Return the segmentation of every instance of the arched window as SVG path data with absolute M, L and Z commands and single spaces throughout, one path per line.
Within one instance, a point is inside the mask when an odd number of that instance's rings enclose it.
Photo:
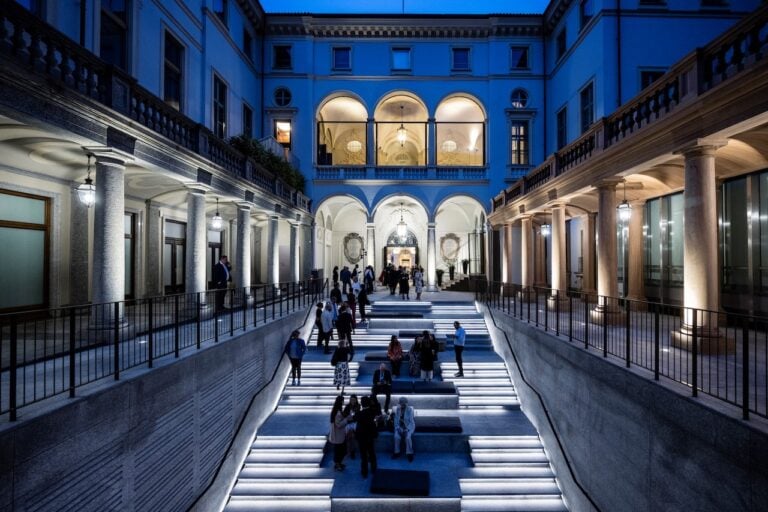
M 365 165 L 367 149 L 367 112 L 364 106 L 357 99 L 347 96 L 340 96 L 327 101 L 318 112 L 317 123 L 317 165 L 334 165 L 338 166 Z
M 436 162 L 438 166 L 485 166 L 485 116 L 478 103 L 467 97 L 455 96 L 446 99 L 440 103 L 436 111 L 435 119 L 436 123 Z
M 375 111 L 376 157 L 376 166 L 427 166 L 427 110 L 420 100 L 410 95 L 403 93 L 390 96 L 379 104 Z

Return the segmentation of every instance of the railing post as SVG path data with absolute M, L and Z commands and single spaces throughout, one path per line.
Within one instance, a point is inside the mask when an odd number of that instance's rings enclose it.
M 744 420 L 749 420 L 749 341 L 748 318 L 745 316 L 742 337 L 742 415 Z
M 693 308 L 692 336 L 693 340 L 692 353 L 692 396 L 696 397 L 698 394 L 698 368 L 697 370 L 698 362 L 698 335 L 697 330 L 698 318 L 698 311 Z
M 18 340 L 17 327 L 17 315 L 11 316 L 10 339 L 10 363 L 9 402 L 9 417 L 10 421 L 16 421 L 17 417 L 17 347 Z M 73 376 L 70 381 L 70 396 L 74 396 Z M 70 376 L 73 372 L 73 355 L 70 358 Z
M 631 362 L 631 335 L 630 331 L 631 311 L 631 301 L 625 298 L 626 307 L 625 330 L 625 366 L 629 369 Z
M 549 309 L 549 301 L 547 295 L 548 294 L 545 294 L 544 299 L 544 328 L 545 332 L 547 332 L 549 327 L 548 317 Z
M 114 328 L 113 337 L 114 347 L 113 351 L 114 365 L 114 380 L 119 380 L 120 375 L 119 354 L 120 341 L 119 330 L 119 321 L 120 303 L 115 301 L 114 306 Z
M 607 357 L 608 353 L 608 302 L 607 297 L 603 296 L 603 320 L 602 324 L 603 328 L 603 357 Z M 600 300 L 598 296 L 598 302 Z
M 258 318 L 258 302 L 257 295 L 254 291 L 254 290 L 253 286 L 250 286 L 253 298 L 253 319 L 254 321 L 253 324 L 255 328 L 257 326 Z
M 196 349 L 200 350 L 201 346 L 201 318 L 202 312 L 201 293 L 205 292 L 199 292 L 194 295 L 196 295 L 195 301 L 196 309 Z
M 654 316 L 654 379 L 658 381 L 660 372 L 660 318 L 659 309 L 656 305 Z
M 573 342 L 573 296 L 569 294 L 569 317 L 568 315 L 569 323 L 569 332 L 568 336 L 569 342 Z
M 275 287 L 273 284 L 270 288 L 272 297 L 271 304 L 272 308 L 272 320 L 276 319 L 275 318 Z
M 585 324 L 584 333 L 584 347 L 587 351 L 589 348 L 589 326 L 590 328 L 589 319 L 589 295 L 588 292 L 585 296 L 584 319 L 584 326 Z
M 242 312 L 242 324 L 243 332 L 245 332 L 247 328 L 247 304 L 248 300 L 247 287 L 241 288 Z
M 219 314 L 220 312 L 218 307 L 214 306 L 214 313 L 213 317 L 214 323 L 214 342 L 217 343 L 219 342 Z
M 174 296 L 174 354 L 177 359 L 180 355 L 180 336 L 179 313 L 179 300 L 180 296 L 178 294 Z
M 153 368 L 153 358 L 154 336 L 154 314 L 153 299 L 150 297 L 148 300 L 148 364 L 148 368 Z
M 234 333 L 234 310 L 235 312 L 234 303 L 234 288 L 229 290 L 230 300 L 230 312 L 229 316 L 230 332 L 230 338 Z
M 282 293 L 282 289 L 280 286 L 280 291 L 279 295 L 280 303 L 279 318 L 282 318 L 283 314 L 283 304 L 284 294 Z M 286 295 L 288 292 L 288 286 L 286 289 Z
M 538 288 L 534 288 L 535 294 L 535 324 L 538 328 L 539 324 L 539 308 L 538 310 L 539 303 L 538 298 L 539 300 L 539 292 Z
M 267 290 L 269 285 L 262 287 L 263 293 L 263 316 L 264 322 L 266 325 L 267 321 Z
M 75 308 L 70 308 L 70 321 L 69 344 L 69 397 L 72 398 L 75 396 L 75 381 L 76 377 L 75 366 L 76 332 L 76 327 Z M 15 343 L 12 343 L 11 349 L 14 350 Z M 10 382 L 14 383 L 16 379 L 12 378 Z M 12 356 L 12 364 L 15 359 Z

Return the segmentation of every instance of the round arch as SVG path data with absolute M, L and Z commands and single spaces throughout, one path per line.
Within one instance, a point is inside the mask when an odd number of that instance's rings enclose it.
M 368 134 L 367 123 L 369 115 L 366 105 L 356 94 L 339 92 L 325 98 L 318 107 L 315 115 L 317 148 L 316 165 L 365 165 L 368 145 Z
M 350 239 L 365 239 L 368 219 L 368 208 L 361 199 L 349 194 L 336 194 L 323 198 L 316 210 L 316 215 L 325 219 L 325 227 L 322 231 L 318 230 L 317 243 L 315 247 L 315 257 L 316 267 L 324 269 L 324 275 L 329 277 L 332 267 L 337 266 L 351 265 L 360 261 L 349 261 L 346 245 Z M 357 247 L 358 250 L 365 247 Z
M 484 166 L 486 159 L 486 113 L 483 105 L 471 95 L 455 93 L 442 99 L 435 110 L 436 162 L 438 166 Z
M 392 91 L 383 96 L 378 102 L 374 111 L 376 150 L 376 165 L 383 166 L 423 166 L 427 164 L 427 125 L 429 117 L 428 109 L 422 99 L 414 93 L 407 91 Z
M 483 257 L 486 243 L 484 229 L 478 229 L 478 219 L 486 219 L 486 211 L 481 201 L 472 195 L 464 193 L 456 193 L 443 198 L 437 206 L 435 212 L 435 225 L 437 249 L 437 268 L 441 268 L 448 273 L 449 277 L 469 273 L 483 273 Z M 451 275 L 451 266 L 454 271 Z

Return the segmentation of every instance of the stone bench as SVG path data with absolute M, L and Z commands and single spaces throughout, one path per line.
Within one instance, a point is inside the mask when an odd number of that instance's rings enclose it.
M 461 434 L 463 430 L 460 418 L 457 416 L 420 416 L 417 411 L 415 419 L 416 428 L 415 433 Z M 393 432 L 394 426 L 386 428 L 389 432 Z

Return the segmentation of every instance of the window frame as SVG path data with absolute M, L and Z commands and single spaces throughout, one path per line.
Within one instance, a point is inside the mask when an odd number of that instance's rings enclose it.
M 638 78 L 639 82 L 639 87 L 638 91 L 641 91 L 657 82 L 660 78 L 669 71 L 665 68 L 638 68 L 639 76 Z M 657 77 L 646 85 L 644 85 L 644 75 L 652 73 L 654 74 L 658 73 Z
M 515 87 L 510 94 L 510 103 L 512 107 L 516 110 L 520 110 L 527 109 L 529 104 L 530 98 L 530 93 L 525 89 L 521 87 Z M 516 93 L 521 93 L 524 97 L 524 104 L 516 105 Z
M 280 71 L 288 71 L 293 70 L 292 45 L 288 44 L 272 44 L 272 69 Z M 282 50 L 287 50 L 287 65 L 278 65 L 280 60 L 277 54 Z
M 521 118 L 518 117 L 509 119 L 509 161 L 511 166 L 531 166 L 531 155 L 530 134 L 531 120 L 527 118 Z M 517 125 L 524 127 L 524 132 L 522 138 L 513 139 L 513 128 Z M 524 147 L 522 151 L 518 148 L 515 152 L 513 148 L 513 140 L 517 140 L 519 146 L 519 142 L 522 141 Z M 525 157 L 524 162 L 519 159 L 522 154 Z M 517 156 L 518 161 L 515 161 Z
M 254 137 L 253 126 L 254 114 L 254 110 L 249 104 L 244 101 L 242 104 L 242 133 L 252 140 Z M 247 117 L 246 113 L 249 113 L 250 118 L 249 123 L 246 123 Z
M 531 69 L 531 57 L 530 46 L 526 45 L 525 46 L 519 45 L 510 45 L 509 58 L 510 59 L 509 66 L 511 71 L 526 71 Z M 514 61 L 513 54 L 514 50 L 524 50 L 525 55 L 526 67 L 520 67 L 516 66 Z
M 219 74 L 214 71 L 212 80 L 211 109 L 212 130 L 215 135 L 223 140 L 227 138 L 228 124 L 228 93 L 229 87 L 227 83 Z M 223 112 L 223 120 L 222 132 L 219 134 L 219 124 L 222 124 L 217 122 L 217 115 L 219 108 L 217 104 L 219 100 L 217 92 L 217 84 L 221 84 L 224 93 L 223 98 L 223 104 L 222 108 Z
M 586 133 L 594 123 L 595 119 L 595 93 L 594 80 L 591 80 L 579 90 L 579 103 L 580 125 L 581 134 Z M 589 102 L 589 123 L 585 125 L 585 106 L 584 101 L 586 92 L 590 93 Z
M 99 55 L 102 59 L 107 60 L 103 54 L 103 39 L 105 23 L 104 22 L 105 17 L 121 31 L 123 48 L 121 53 L 122 65 L 114 62 L 107 61 L 126 72 L 130 73 L 131 51 L 131 20 L 132 18 L 131 11 L 133 4 L 132 0 L 125 0 L 125 19 L 123 19 L 113 11 L 106 7 L 105 2 L 101 2 L 100 6 L 99 45 Z
M 254 38 L 249 29 L 244 27 L 243 30 L 243 40 L 242 42 L 243 52 L 249 62 L 254 63 Z
M 472 71 L 471 57 L 472 57 L 471 47 L 467 46 L 455 46 L 450 48 L 451 62 L 451 72 L 456 73 L 464 73 Z M 466 52 L 466 67 L 458 67 L 456 64 L 456 58 L 457 52 L 461 52 L 459 51 Z
M 563 105 L 556 113 L 556 149 L 560 150 L 568 144 L 568 109 L 567 105 Z M 562 124 L 561 121 L 561 115 L 562 117 Z
M 228 0 L 214 0 L 211 6 L 211 11 L 218 20 L 226 27 L 228 27 Z M 215 10 L 215 1 L 221 1 L 222 11 Z
M 164 103 L 176 109 L 168 101 L 166 93 L 166 88 L 167 82 L 166 78 L 169 65 L 179 76 L 179 105 L 177 109 L 180 113 L 184 111 L 185 101 L 185 63 L 187 47 L 168 29 L 164 27 L 163 32 L 163 54 L 162 95 Z M 167 43 L 169 38 L 173 40 L 180 48 L 180 68 L 174 63 L 169 61 L 168 56 L 168 47 Z
M 567 42 L 567 33 L 566 28 L 567 27 L 563 26 L 555 38 L 556 62 L 561 60 L 566 54 L 568 49 Z
M 352 71 L 352 46 L 333 46 L 331 50 L 331 71 L 338 73 L 346 73 Z M 348 63 L 347 67 L 342 67 L 337 65 L 337 52 L 341 52 L 346 50 L 348 58 Z
M 283 86 L 279 86 L 274 89 L 273 94 L 273 100 L 275 105 L 279 107 L 287 107 L 291 104 L 292 100 L 292 93 L 288 87 Z M 282 104 L 278 101 L 278 93 L 283 90 L 286 91 L 288 95 L 288 101 Z
M 293 119 L 289 118 L 279 118 L 273 118 L 273 136 L 277 142 L 290 151 L 292 146 Z M 278 136 L 278 123 L 288 123 L 291 129 L 287 131 L 288 135 L 288 142 L 282 142 Z
M 392 46 L 390 49 L 390 69 L 393 74 L 408 74 L 412 72 L 413 62 L 413 52 L 412 47 L 408 46 Z M 401 68 L 395 67 L 395 55 L 402 52 L 403 53 L 407 53 L 408 57 L 408 68 Z

